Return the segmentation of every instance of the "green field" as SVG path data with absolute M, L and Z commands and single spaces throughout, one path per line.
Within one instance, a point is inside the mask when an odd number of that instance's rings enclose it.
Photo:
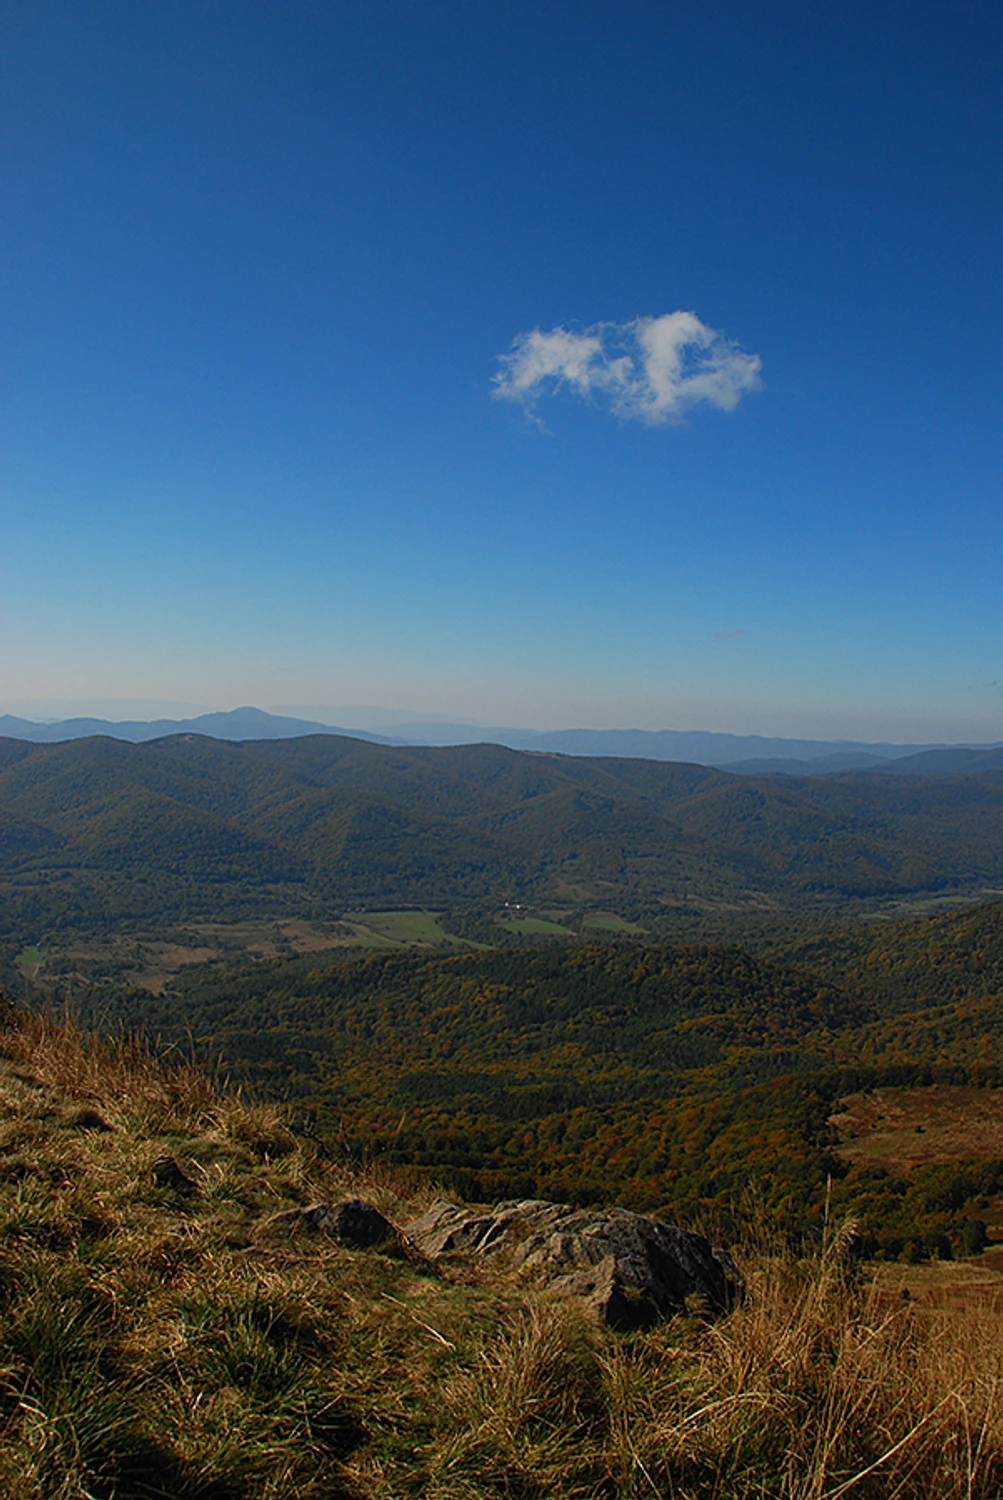
M 505 931 L 523 936 L 567 937 L 574 935 L 571 929 L 544 918 L 525 916 L 527 917 L 499 919 L 499 924 Z
M 643 934 L 646 929 L 635 923 L 629 922 L 612 912 L 604 911 L 587 913 L 582 919 L 582 929 L 619 934 L 627 936 L 638 936 Z
M 439 921 L 439 913 L 421 910 L 354 913 L 346 915 L 346 919 L 359 929 L 364 942 L 367 932 L 375 941 L 375 945 L 430 945 L 438 947 L 446 946 L 465 950 L 478 945 L 456 937 L 444 930 Z

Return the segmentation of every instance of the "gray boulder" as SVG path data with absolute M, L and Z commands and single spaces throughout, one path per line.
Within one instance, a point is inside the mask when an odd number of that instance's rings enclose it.
M 727 1310 L 738 1297 L 739 1279 L 727 1252 L 714 1250 L 704 1237 L 620 1208 L 590 1211 L 540 1200 L 502 1202 L 489 1210 L 473 1210 L 440 1200 L 402 1231 L 416 1248 L 429 1258 L 464 1251 L 487 1255 L 506 1252 L 514 1268 L 537 1268 L 553 1285 L 587 1302 L 611 1328 L 622 1332 L 648 1327 L 689 1306 L 714 1314 Z
M 373 1206 L 360 1199 L 349 1199 L 335 1206 L 317 1203 L 302 1209 L 288 1210 L 273 1217 L 270 1223 L 301 1228 L 324 1236 L 351 1248 L 371 1248 L 396 1238 L 397 1232 L 394 1226 Z
M 332 1208 L 320 1204 L 308 1212 L 312 1220 L 312 1227 L 343 1244 L 355 1248 L 368 1248 L 381 1244 L 394 1237 L 396 1233 L 393 1225 L 375 1207 L 361 1199 L 349 1199 Z

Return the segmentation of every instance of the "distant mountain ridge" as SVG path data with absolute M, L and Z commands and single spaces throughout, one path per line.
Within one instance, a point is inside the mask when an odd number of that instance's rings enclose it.
M 0 736 L 26 740 L 35 743 L 59 743 L 96 736 L 105 736 L 134 743 L 143 743 L 176 734 L 193 733 L 216 739 L 239 741 L 250 739 L 284 739 L 316 734 L 342 735 L 377 743 L 401 743 L 390 738 L 365 730 L 345 729 L 320 723 L 274 714 L 249 706 L 226 712 L 207 713 L 188 720 L 114 721 L 83 717 L 49 723 L 32 721 L 9 715 L 0 716 Z
M 982 771 L 1003 769 L 1003 746 L 974 748 L 962 747 L 937 748 L 905 757 L 881 768 L 889 774 L 936 775 L 954 776 L 977 773 Z
M 699 731 L 620 729 L 605 730 L 579 729 L 548 731 L 432 720 L 402 723 L 393 736 L 370 728 L 346 727 L 269 712 L 250 706 L 229 711 L 203 714 L 191 719 L 118 722 L 94 718 L 77 718 L 51 723 L 40 723 L 8 715 L 0 716 L 0 735 L 40 743 L 55 743 L 101 735 L 138 744 L 184 732 L 232 741 L 296 738 L 314 734 L 339 735 L 381 744 L 451 746 L 491 743 L 511 749 L 587 757 L 611 757 L 689 763 L 733 770 L 744 774 L 831 775 L 845 771 L 875 769 L 910 758 L 930 755 L 948 757 L 941 762 L 899 768 L 923 774 L 956 774 L 965 756 L 997 752 L 1001 746 L 944 746 L 793 739 Z

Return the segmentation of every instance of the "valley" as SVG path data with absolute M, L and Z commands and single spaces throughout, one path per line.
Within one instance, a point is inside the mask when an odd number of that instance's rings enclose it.
M 1003 903 L 989 902 L 958 912 L 834 931 L 765 948 L 550 940 L 534 948 L 340 947 L 185 967 L 154 992 L 128 984 L 83 986 L 74 991 L 74 1009 L 87 1023 L 139 1029 L 196 1054 L 266 1097 L 281 1101 L 340 1155 L 418 1171 L 474 1201 L 529 1196 L 588 1204 L 612 1201 L 643 1212 L 717 1225 L 724 1237 L 747 1234 L 760 1218 L 796 1241 L 818 1235 L 828 1214 L 852 1218 L 861 1254 L 891 1260 L 951 1259 L 1003 1239 Z
M 39 949 L 50 977 L 70 960 L 125 966 L 131 943 L 159 951 L 143 956 L 134 974 L 173 972 L 190 952 L 296 952 L 316 943 L 365 949 L 384 940 L 456 945 L 532 942 L 602 933 L 652 941 L 765 941 L 855 918 L 977 900 L 1003 886 L 1003 773 L 991 768 L 956 774 L 909 776 L 862 772 L 806 778 L 739 775 L 694 765 L 529 753 L 488 745 L 439 748 L 384 746 L 332 734 L 287 740 L 232 743 L 186 734 L 140 744 L 94 738 L 50 745 L 0 739 L 0 952 L 10 966 L 25 949 Z M 380 913 L 406 913 L 404 940 Z
M 998 1043 L 1003 1016 L 1003 776 L 993 768 L 958 775 L 755 777 L 672 763 L 578 759 L 481 746 L 438 749 L 378 745 L 333 735 L 234 744 L 186 735 L 136 745 L 90 738 L 52 746 L 0 740 L 0 954 L 9 987 L 40 1005 L 71 1010 L 89 1024 L 141 1030 L 197 1052 L 239 1081 L 303 1114 L 332 1149 L 437 1176 L 468 1197 L 538 1196 L 624 1206 L 744 1230 L 760 1212 L 782 1233 L 811 1238 L 829 1210 L 855 1218 L 862 1253 L 905 1262 L 966 1253 L 1003 1235 L 1003 1066 Z

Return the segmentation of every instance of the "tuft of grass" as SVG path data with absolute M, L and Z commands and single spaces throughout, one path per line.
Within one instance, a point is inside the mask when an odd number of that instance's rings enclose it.
M 113 1124 L 115 1114 L 132 1128 L 167 1129 L 171 1127 L 198 1128 L 210 1108 L 218 1102 L 216 1091 L 205 1073 L 190 1063 L 169 1060 L 140 1038 L 125 1035 L 108 1038 L 85 1032 L 69 1019 L 57 1020 L 40 1013 L 23 1013 L 14 1018 L 2 1035 L 3 1054 L 35 1083 L 49 1088 L 68 1100 L 86 1100 L 105 1107 Z
M 399 1224 L 426 1204 L 403 1178 L 362 1172 L 320 1155 L 314 1143 L 290 1131 L 278 1111 L 218 1092 L 200 1073 L 123 1039 L 105 1043 L 51 1020 L 15 1015 L 0 1033 L 0 1492 L 12 1500 L 628 1500 L 994 1500 L 1003 1490 L 1003 1302 L 989 1295 L 968 1311 L 904 1300 L 847 1258 L 848 1235 L 831 1234 L 817 1255 L 799 1260 L 763 1244 L 744 1252 L 745 1302 L 719 1323 L 683 1315 L 646 1334 L 616 1337 L 555 1291 L 514 1281 L 502 1265 L 462 1260 L 430 1267 L 392 1243 L 382 1250 L 350 1251 L 303 1227 L 289 1210 L 349 1196 L 367 1197 Z M 155 1184 L 152 1165 L 169 1155 L 193 1185 L 182 1194 Z

